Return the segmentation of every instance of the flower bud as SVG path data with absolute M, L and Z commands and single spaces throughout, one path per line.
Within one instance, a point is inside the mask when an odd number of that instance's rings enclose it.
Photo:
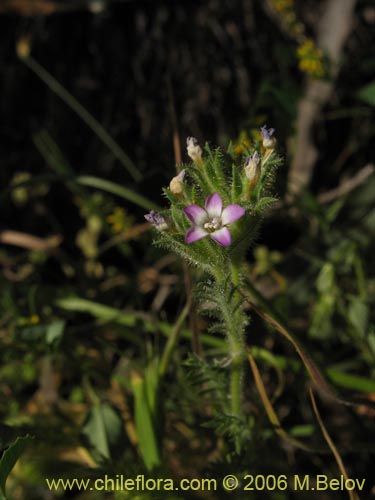
M 252 155 L 248 156 L 245 162 L 245 172 L 246 176 L 253 185 L 255 186 L 259 179 L 261 171 L 261 159 L 259 154 L 256 150 Z
M 185 175 L 185 170 L 182 170 L 177 176 L 173 177 L 171 181 L 170 180 L 169 188 L 172 194 L 177 195 L 179 195 L 183 193 L 184 187 L 184 182 L 183 182 Z
M 188 137 L 186 143 L 187 141 L 187 151 L 188 155 L 193 161 L 195 163 L 199 165 L 202 164 L 202 150 L 198 143 L 197 139 L 193 137 Z
M 267 149 L 274 149 L 276 145 L 276 139 L 273 135 L 275 131 L 275 129 L 273 128 L 267 129 L 267 125 L 263 125 L 261 128 L 261 134 L 263 138 L 263 147 Z
M 149 213 L 144 215 L 145 219 L 150 223 L 158 230 L 160 231 L 164 231 L 168 229 L 168 225 L 165 219 L 162 215 L 157 212 L 153 210 L 152 209 Z

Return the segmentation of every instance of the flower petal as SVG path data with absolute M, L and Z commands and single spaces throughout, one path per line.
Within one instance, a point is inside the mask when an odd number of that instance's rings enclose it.
M 231 204 L 224 208 L 223 212 L 221 217 L 222 225 L 225 225 L 233 222 L 242 217 L 245 213 L 245 212 L 244 208 L 237 204 Z
M 203 223 L 207 218 L 207 212 L 202 208 L 197 205 L 193 204 L 192 205 L 186 206 L 183 210 L 188 219 L 192 222 L 197 225 L 202 225 Z
M 213 193 L 213 194 L 209 196 L 206 200 L 205 205 L 206 210 L 210 218 L 216 217 L 220 217 L 221 216 L 222 208 L 222 200 L 219 194 L 217 193 Z
M 229 231 L 228 228 L 224 227 L 210 234 L 210 237 L 216 242 L 222 246 L 226 247 L 231 245 L 231 236 Z
M 209 234 L 206 230 L 199 226 L 194 226 L 187 231 L 185 235 L 185 242 L 189 244 L 199 240 L 208 235 Z

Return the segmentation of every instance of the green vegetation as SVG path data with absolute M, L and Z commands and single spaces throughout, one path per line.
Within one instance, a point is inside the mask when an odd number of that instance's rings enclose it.
M 332 491 L 295 491 L 293 478 L 309 476 L 312 488 L 317 475 L 364 481 L 362 491 L 340 491 L 342 498 L 369 498 L 374 495 L 375 405 L 375 187 L 373 131 L 375 57 L 369 49 L 375 9 L 370 2 L 360 0 L 333 23 L 348 29 L 331 29 L 328 39 L 323 29 L 332 14 L 314 1 L 284 0 L 183 3 L 153 2 L 88 1 L 76 6 L 55 2 L 24 4 L 10 0 L 0 7 L 0 61 L 3 71 L 0 197 L 0 500 L 101 499 L 269 498 L 273 500 L 332 498 Z M 133 480 L 165 480 L 164 489 L 130 490 L 91 488 L 96 479 Z M 215 193 L 237 213 L 231 222 L 207 209 L 204 221 L 195 214 Z M 216 491 L 203 491 L 194 480 L 217 480 Z M 183 478 L 192 482 L 191 491 L 173 489 Z M 196 230 L 206 232 L 200 241 L 188 240 Z M 252 481 L 247 475 L 259 476 L 254 490 L 244 488 Z M 232 492 L 233 478 L 221 483 L 230 474 L 240 481 Z

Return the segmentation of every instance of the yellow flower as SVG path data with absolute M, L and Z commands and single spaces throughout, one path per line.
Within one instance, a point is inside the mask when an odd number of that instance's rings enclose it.
M 106 220 L 111 226 L 112 232 L 119 233 L 123 231 L 128 228 L 132 224 L 126 212 L 123 208 L 119 207 L 115 207 L 113 213 L 107 216 Z
M 299 59 L 299 68 L 304 72 L 311 76 L 317 78 L 321 78 L 325 76 L 326 70 L 323 57 L 324 57 L 322 50 L 316 47 L 314 41 L 311 39 L 307 39 L 297 48 L 297 55 Z

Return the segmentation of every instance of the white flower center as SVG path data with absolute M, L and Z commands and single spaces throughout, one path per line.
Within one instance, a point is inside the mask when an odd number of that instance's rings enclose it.
M 217 230 L 221 227 L 221 218 L 219 217 L 213 217 L 213 218 L 205 223 L 203 227 L 208 231 L 211 232 L 213 232 Z

